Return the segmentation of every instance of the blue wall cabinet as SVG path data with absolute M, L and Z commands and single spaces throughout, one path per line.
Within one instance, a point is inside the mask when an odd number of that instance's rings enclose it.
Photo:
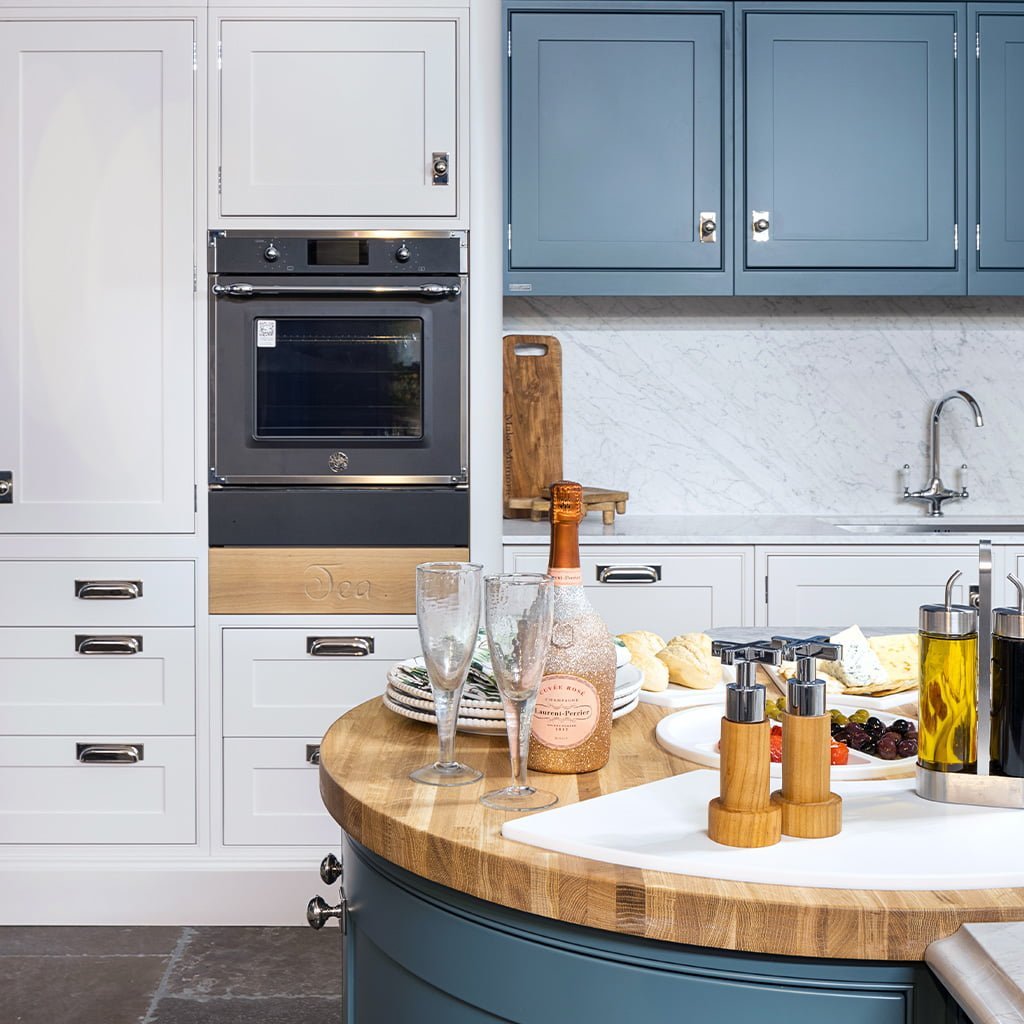
M 1024 294 L 1024 114 L 1024 5 L 979 6 L 973 6 L 975 74 L 972 78 L 972 109 L 977 121 L 972 143 L 976 146 L 976 162 L 971 179 L 971 205 L 976 215 L 975 235 L 971 240 L 975 253 L 969 281 L 969 292 L 983 294 Z
M 763 8 L 736 6 L 743 51 L 737 63 L 739 169 L 735 223 L 742 264 L 737 276 L 737 292 L 749 294 L 965 293 L 966 277 L 958 246 L 964 231 L 957 218 L 966 205 L 962 108 L 967 80 L 961 86 L 957 51 L 964 40 L 960 5 L 905 5 L 882 8 L 860 4 L 813 7 L 802 4 Z
M 545 10 L 542 5 L 506 5 L 508 37 L 507 124 L 508 154 L 506 292 L 546 294 L 719 294 L 732 292 L 726 235 L 726 179 L 727 94 L 722 58 L 728 30 L 725 6 L 689 4 L 685 13 L 664 4 L 631 4 L 628 11 L 610 4 L 588 4 L 586 9 Z

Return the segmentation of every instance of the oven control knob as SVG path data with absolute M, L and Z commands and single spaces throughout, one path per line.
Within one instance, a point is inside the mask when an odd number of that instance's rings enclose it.
M 408 262 L 411 257 L 411 252 L 405 244 L 403 244 L 395 251 L 395 257 L 397 261 L 403 263 Z
M 265 260 L 270 263 L 277 261 L 280 255 L 279 251 L 272 242 L 264 251 L 263 255 Z

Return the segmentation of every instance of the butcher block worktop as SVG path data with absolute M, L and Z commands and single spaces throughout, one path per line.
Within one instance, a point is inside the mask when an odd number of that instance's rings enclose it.
M 811 888 L 734 882 L 616 866 L 530 847 L 502 838 L 500 829 L 507 816 L 479 804 L 481 793 L 507 783 L 509 764 L 505 738 L 459 734 L 456 755 L 486 772 L 481 783 L 446 789 L 413 784 L 407 772 L 437 756 L 435 729 L 396 716 L 375 699 L 359 706 L 334 723 L 321 744 L 320 793 L 332 815 L 349 836 L 384 859 L 416 875 L 483 900 L 555 920 L 645 938 L 719 949 L 782 955 L 886 961 L 922 960 L 929 942 L 953 934 L 964 921 L 1024 921 L 1024 888 L 898 891 Z M 604 770 L 581 776 L 543 775 L 543 786 L 557 793 L 562 806 L 688 771 L 691 766 L 658 747 L 653 730 L 666 710 L 644 704 L 614 724 L 611 762 Z M 964 872 L 976 873 L 983 867 L 970 863 Z M 886 850 L 877 850 L 883 864 Z

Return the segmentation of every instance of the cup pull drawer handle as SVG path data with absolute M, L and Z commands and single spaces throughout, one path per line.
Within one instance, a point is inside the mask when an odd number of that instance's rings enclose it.
M 374 638 L 370 636 L 324 637 L 316 637 L 308 636 L 306 640 L 306 653 L 313 656 L 353 657 L 363 657 L 374 653 Z
M 306 762 L 312 765 L 319 765 L 321 759 L 320 744 L 306 744 Z
M 75 580 L 75 597 L 84 600 L 124 600 L 141 598 L 143 593 L 142 580 Z
M 76 746 L 76 759 L 82 763 L 131 764 L 142 762 L 144 758 L 144 747 L 143 743 L 125 744 L 96 744 L 78 742 Z
M 616 565 L 598 565 L 596 569 L 597 581 L 603 584 L 652 584 L 661 581 L 662 569 L 661 565 L 638 565 L 618 564 Z
M 133 655 L 143 652 L 143 638 L 140 634 L 136 636 L 122 635 L 79 635 L 75 635 L 75 651 L 80 654 L 87 655 Z

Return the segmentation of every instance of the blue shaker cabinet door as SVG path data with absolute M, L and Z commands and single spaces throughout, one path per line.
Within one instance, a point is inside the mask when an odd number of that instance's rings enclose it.
M 511 17 L 512 51 L 509 90 L 510 211 L 510 269 L 713 269 L 722 268 L 722 15 L 714 13 L 513 13 Z M 717 215 L 717 241 L 701 243 L 698 221 L 702 211 Z
M 979 265 L 981 269 L 1024 269 L 1024 13 L 1014 14 L 981 14 L 978 19 L 979 47 L 978 69 L 979 163 L 978 175 L 980 240 Z
M 937 269 L 956 267 L 954 232 L 957 210 L 955 15 L 951 13 L 748 13 L 745 22 L 745 263 L 748 268 Z M 768 221 L 755 240 L 754 220 Z

